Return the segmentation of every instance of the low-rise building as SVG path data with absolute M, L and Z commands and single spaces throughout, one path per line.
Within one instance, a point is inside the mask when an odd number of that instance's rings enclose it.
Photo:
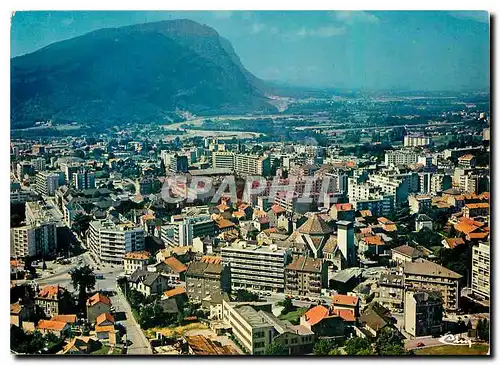
M 223 301 L 223 321 L 231 326 L 233 334 L 251 355 L 264 355 L 268 347 L 273 343 L 279 343 L 290 355 L 301 354 L 311 353 L 316 336 L 311 330 L 304 326 L 300 325 L 295 326 L 290 324 L 290 322 L 281 320 L 270 313 L 270 304 L 250 303 L 238 303 Z
M 401 265 L 407 262 L 411 262 L 425 255 L 418 249 L 407 244 L 401 246 L 391 249 L 392 259 L 397 265 Z
M 104 313 L 111 314 L 111 303 L 110 299 L 106 296 L 98 292 L 88 299 L 86 303 L 87 316 L 87 320 L 91 323 L 95 323 L 97 318 Z
M 161 295 L 168 287 L 168 277 L 162 273 L 156 272 L 152 272 L 145 270 L 138 269 L 130 275 L 127 279 L 131 288 L 141 293 L 147 297 L 153 294 Z
M 223 266 L 220 258 L 215 258 L 205 257 L 198 261 L 191 262 L 188 267 L 186 274 L 186 289 L 189 299 L 193 301 L 200 302 L 206 297 L 210 295 L 212 296 L 219 295 L 221 291 L 227 293 L 230 289 L 230 281 L 228 268 Z
M 49 317 L 60 314 L 62 309 L 64 309 L 65 305 L 65 300 L 64 296 L 66 289 L 61 286 L 57 285 L 48 285 L 41 288 L 35 296 L 35 303 L 40 309 L 44 316 Z
M 131 274 L 138 269 L 146 270 L 149 261 L 151 257 L 150 253 L 146 251 L 136 251 L 132 252 L 127 252 L 124 257 L 124 269 L 126 276 Z

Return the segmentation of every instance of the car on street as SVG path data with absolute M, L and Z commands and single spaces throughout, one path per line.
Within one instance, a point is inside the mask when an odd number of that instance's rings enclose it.
M 417 347 L 423 347 L 426 345 L 422 342 L 418 342 L 417 345 Z

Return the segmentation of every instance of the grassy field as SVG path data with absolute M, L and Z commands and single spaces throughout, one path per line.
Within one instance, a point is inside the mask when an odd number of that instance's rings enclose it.
M 489 345 L 479 344 L 475 344 L 470 348 L 464 345 L 462 346 L 444 345 L 415 350 L 415 355 L 487 355 L 489 349 Z
M 309 309 L 307 308 L 297 308 L 296 310 L 288 313 L 284 315 L 280 315 L 279 318 L 283 320 L 287 320 L 291 322 L 293 324 L 298 324 L 300 321 L 300 317 Z
M 191 330 L 198 329 L 208 329 L 208 326 L 205 324 L 197 322 L 199 323 L 192 323 L 184 326 L 174 327 L 152 328 L 145 331 L 146 338 L 155 338 L 155 332 L 159 332 L 168 337 L 177 336 L 182 336 L 184 332 Z

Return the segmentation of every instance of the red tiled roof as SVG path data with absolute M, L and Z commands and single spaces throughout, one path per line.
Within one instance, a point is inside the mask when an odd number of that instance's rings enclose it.
M 51 330 L 60 331 L 64 329 L 64 327 L 68 324 L 65 322 L 61 322 L 49 320 L 40 320 L 38 323 L 37 328 L 43 330 Z
M 354 312 L 352 310 L 348 309 L 334 309 L 333 312 L 336 315 L 340 316 L 344 321 L 349 322 L 354 322 L 355 320 Z
M 452 249 L 456 247 L 457 245 L 461 245 L 465 243 L 465 241 L 461 238 L 446 238 L 445 240 L 450 248 Z
M 178 295 L 186 294 L 186 288 L 183 286 L 179 286 L 175 288 L 164 292 L 164 295 L 167 297 L 172 297 Z
M 64 290 L 64 288 L 59 286 L 60 285 L 47 285 L 40 290 L 38 294 L 38 297 L 49 299 L 57 299 L 58 295 Z
M 187 266 L 182 263 L 176 258 L 172 256 L 165 259 L 164 262 L 167 265 L 174 271 L 178 273 L 181 273 L 186 271 L 187 270 Z
M 468 234 L 478 229 L 479 228 L 475 226 L 470 224 L 464 223 L 458 223 L 454 225 L 454 229 L 457 231 L 467 234 Z
M 99 325 L 104 322 L 107 321 L 113 323 L 115 322 L 115 320 L 113 316 L 111 314 L 107 313 L 101 313 L 96 319 L 96 324 Z
M 338 203 L 340 204 L 335 204 L 336 209 L 339 211 L 349 211 L 353 209 L 353 207 L 351 203 Z
M 214 264 L 219 264 L 222 262 L 222 258 L 218 256 L 211 256 L 205 255 L 207 256 L 203 256 L 200 261 L 205 263 Z
M 310 309 L 304 314 L 305 318 L 305 319 L 311 326 L 316 324 L 328 316 L 329 312 L 329 309 L 321 305 L 319 305 Z
M 354 296 L 345 295 L 341 294 L 337 294 L 332 297 L 332 302 L 333 304 L 346 305 L 354 306 L 358 304 L 358 298 Z
M 286 210 L 280 206 L 276 204 L 274 204 L 271 208 L 272 211 L 276 214 L 278 214 L 286 212 Z
M 51 319 L 51 321 L 63 322 L 68 323 L 73 323 L 73 324 L 77 322 L 77 316 L 73 314 L 68 314 L 70 315 L 54 315 Z
M 111 303 L 110 299 L 102 294 L 101 293 L 97 293 L 95 294 L 87 300 L 87 306 L 93 306 L 98 303 L 103 303 L 107 305 L 110 305 Z

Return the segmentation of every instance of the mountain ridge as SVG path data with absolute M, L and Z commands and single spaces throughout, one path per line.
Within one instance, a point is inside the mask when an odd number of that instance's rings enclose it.
M 50 44 L 32 53 L 11 58 L 11 121 L 13 126 L 41 119 L 98 122 L 157 121 L 179 108 L 199 114 L 266 112 L 275 110 L 266 97 L 265 83 L 245 69 L 229 41 L 219 35 L 213 28 L 188 20 L 181 19 L 139 24 L 121 27 L 99 29 L 74 38 Z

